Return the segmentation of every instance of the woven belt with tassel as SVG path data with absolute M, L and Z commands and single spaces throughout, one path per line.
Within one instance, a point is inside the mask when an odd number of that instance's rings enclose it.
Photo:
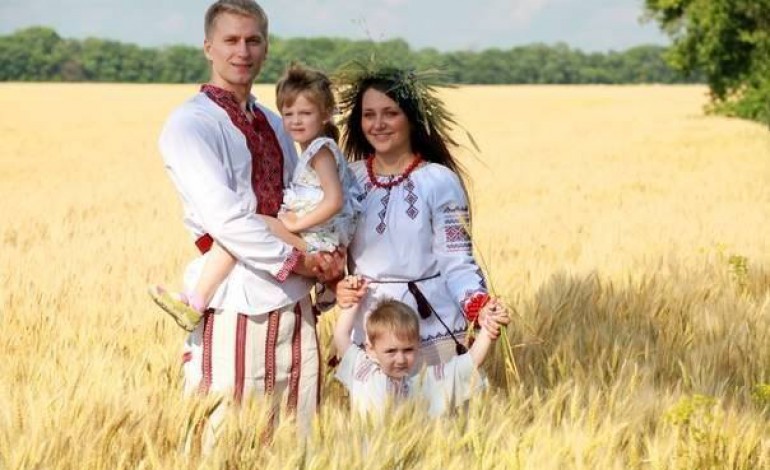
M 404 281 L 406 280 L 377 280 L 367 278 L 370 284 L 406 284 L 408 290 L 415 299 L 419 316 L 423 319 L 427 319 L 434 315 L 454 341 L 456 346 L 456 351 L 458 355 L 466 353 L 467 349 L 456 337 L 452 331 L 438 314 L 418 287 L 417 283 L 427 280 L 438 278 L 440 273 L 434 275 L 414 280 Z

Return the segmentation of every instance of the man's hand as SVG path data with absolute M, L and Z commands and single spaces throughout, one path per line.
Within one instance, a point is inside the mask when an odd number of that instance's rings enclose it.
M 333 252 L 324 252 L 309 254 L 304 254 L 301 261 L 294 268 L 295 273 L 308 277 L 315 277 L 319 282 L 324 283 L 340 279 L 343 275 L 346 262 L 346 252 L 339 249 Z

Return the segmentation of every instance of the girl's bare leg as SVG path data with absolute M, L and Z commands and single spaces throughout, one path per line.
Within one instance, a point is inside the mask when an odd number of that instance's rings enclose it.
M 158 286 L 150 286 L 150 294 L 154 301 L 165 311 L 184 329 L 190 331 L 194 330 L 201 319 L 205 310 L 219 287 L 225 280 L 236 264 L 236 259 L 219 244 L 214 242 L 209 252 L 198 282 L 192 291 L 184 294 L 173 294 Z M 288 244 L 302 251 L 307 251 L 307 244 L 301 237 L 287 230 L 278 218 L 266 216 L 261 216 L 273 234 Z
M 192 292 L 188 294 L 189 299 L 192 307 L 199 307 L 200 311 L 206 308 L 219 287 L 236 265 L 236 259 L 220 245 L 215 242 L 206 256 L 206 261 L 198 281 Z
M 151 286 L 149 292 L 154 301 L 183 328 L 188 331 L 193 331 L 201 320 L 204 312 L 215 292 L 236 264 L 236 259 L 218 244 L 214 243 L 209 251 L 199 280 L 194 289 L 189 293 L 176 294 L 169 292 L 159 286 Z

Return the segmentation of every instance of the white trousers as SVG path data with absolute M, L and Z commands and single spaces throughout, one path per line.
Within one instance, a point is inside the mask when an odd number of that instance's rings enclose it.
M 226 310 L 210 310 L 196 330 L 191 333 L 186 342 L 183 356 L 186 394 L 215 392 L 232 394 L 234 401 L 239 402 L 250 397 L 263 396 L 272 398 L 274 419 L 277 419 L 282 406 L 295 413 L 300 428 L 308 429 L 320 401 L 320 358 L 316 330 L 316 320 L 309 295 L 298 302 L 263 315 L 249 316 Z

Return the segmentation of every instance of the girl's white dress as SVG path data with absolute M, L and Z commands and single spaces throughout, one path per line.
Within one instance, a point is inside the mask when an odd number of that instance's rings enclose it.
M 401 183 L 389 189 L 374 186 L 369 178 L 364 160 L 351 163 L 350 167 L 364 191 L 360 198 L 363 210 L 348 252 L 351 272 L 373 281 L 360 305 L 364 315 L 359 315 L 354 326 L 353 341 L 362 345 L 365 339 L 364 319 L 381 300 L 392 299 L 402 301 L 416 309 L 417 305 L 413 296 L 408 290 L 406 281 L 414 281 L 444 322 L 445 326 L 434 316 L 419 321 L 423 356 L 427 356 L 432 346 L 445 342 L 452 351 L 452 341 L 449 331 L 462 341 L 467 325 L 464 314 L 465 306 L 474 295 L 487 292 L 485 279 L 473 256 L 470 236 L 468 203 L 458 176 L 445 166 L 433 163 L 425 163 L 418 167 Z M 446 362 L 447 357 L 425 357 L 427 363 Z M 381 184 L 392 181 L 394 177 L 375 176 Z
M 291 211 L 300 216 L 307 214 L 318 206 L 324 195 L 318 176 L 311 164 L 312 159 L 322 147 L 329 148 L 335 159 L 344 199 L 343 207 L 334 217 L 323 224 L 304 231 L 300 235 L 308 245 L 308 252 L 333 251 L 339 247 L 347 247 L 350 243 L 354 232 L 357 219 L 361 211 L 361 205 L 358 200 L 362 191 L 351 171 L 340 149 L 333 139 L 326 137 L 319 137 L 312 141 L 300 156 L 289 186 L 284 192 L 284 197 L 281 211 Z

